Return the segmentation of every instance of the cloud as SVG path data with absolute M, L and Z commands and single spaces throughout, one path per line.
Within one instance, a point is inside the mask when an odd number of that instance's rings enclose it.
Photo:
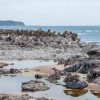
M 26 24 L 43 25 L 98 25 L 100 21 L 100 0 L 0 0 L 0 19 L 3 20 L 1 19 L 7 20 L 5 19 L 17 20 L 21 20 L 25 22 Z

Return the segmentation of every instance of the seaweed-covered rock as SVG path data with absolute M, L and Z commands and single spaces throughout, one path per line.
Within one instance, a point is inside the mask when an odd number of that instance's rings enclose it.
M 39 91 L 44 91 L 49 89 L 50 88 L 46 85 L 48 84 L 45 84 L 45 83 L 41 81 L 38 81 L 34 80 L 36 81 L 32 80 L 31 81 L 23 83 L 22 84 L 21 89 L 22 87 L 22 91 L 28 91 L 32 92 Z
M 68 73 L 65 78 L 64 81 L 66 85 L 67 88 L 76 89 L 81 89 L 87 87 L 88 85 L 86 81 L 81 80 L 77 74 L 75 75 L 70 74 L 72 73 Z

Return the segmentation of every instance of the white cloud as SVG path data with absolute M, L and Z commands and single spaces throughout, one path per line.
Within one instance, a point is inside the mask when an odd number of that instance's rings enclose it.
M 5 19 L 17 20 L 21 20 L 25 22 L 26 24 L 43 25 L 99 25 L 100 23 L 100 0 L 0 0 L 0 19 L 3 20 L 1 19 L 7 20 Z

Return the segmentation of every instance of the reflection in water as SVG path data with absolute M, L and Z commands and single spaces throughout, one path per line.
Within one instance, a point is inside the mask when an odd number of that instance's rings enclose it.
M 99 98 L 100 98 L 100 92 L 96 92 L 96 93 L 93 91 L 91 91 L 92 94 Z
M 70 90 L 64 90 L 64 92 L 67 96 L 68 95 L 75 97 L 78 97 L 82 95 L 83 95 L 89 91 L 82 89 L 72 89 Z

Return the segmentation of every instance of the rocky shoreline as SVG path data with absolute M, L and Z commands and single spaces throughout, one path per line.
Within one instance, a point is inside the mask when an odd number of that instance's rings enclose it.
M 28 71 L 27 69 L 26 73 L 35 72 L 35 76 L 36 80 L 32 80 L 27 82 L 22 83 L 22 87 L 21 85 L 23 91 L 29 91 L 33 92 L 38 91 L 44 91 L 49 89 L 48 84 L 47 84 L 42 80 L 48 81 L 54 84 L 59 80 L 63 78 L 64 86 L 67 89 L 81 89 L 90 90 L 93 92 L 91 93 L 96 93 L 100 94 L 100 46 L 94 43 L 90 43 L 90 44 L 83 42 L 79 39 L 76 33 L 69 32 L 65 31 L 64 33 L 58 33 L 49 31 L 51 30 L 45 31 L 44 31 L 40 29 L 38 30 L 0 30 L 0 61 L 15 60 L 53 60 L 59 63 L 58 64 L 46 67 L 46 66 L 41 67 L 37 67 L 30 70 Z M 21 96 L 19 96 L 1 95 L 3 94 L 0 95 L 0 100 L 48 100 L 50 99 L 42 98 L 31 98 L 27 95 Z M 7 64 L 5 63 L 0 63 L 0 76 L 3 75 L 11 75 L 23 74 L 24 70 L 12 69 L 14 68 L 7 70 L 6 68 Z M 91 87 L 91 84 L 96 85 L 99 89 Z

